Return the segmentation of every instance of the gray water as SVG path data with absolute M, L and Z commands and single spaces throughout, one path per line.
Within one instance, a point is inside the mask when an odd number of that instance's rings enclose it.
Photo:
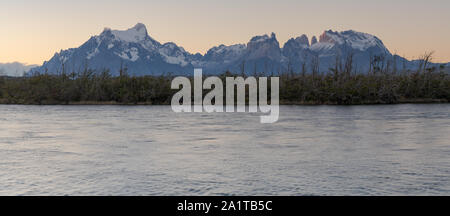
M 259 124 L 259 114 L 232 113 L 210 114 L 176 114 L 167 106 L 0 106 L 0 195 L 450 195 L 450 104 L 436 104 L 432 105 L 341 106 L 282 106 L 280 120 L 277 124 Z

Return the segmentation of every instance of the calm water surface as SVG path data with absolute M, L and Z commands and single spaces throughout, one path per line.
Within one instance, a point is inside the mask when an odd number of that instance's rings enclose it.
M 265 125 L 259 123 L 259 114 L 176 114 L 167 106 L 0 106 L 0 195 L 440 195 L 450 195 L 450 104 L 436 104 L 431 105 L 343 106 L 282 106 L 280 120 L 277 124 Z

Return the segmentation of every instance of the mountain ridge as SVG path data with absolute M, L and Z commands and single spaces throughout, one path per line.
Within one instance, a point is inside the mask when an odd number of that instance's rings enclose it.
M 37 67 L 39 65 L 30 65 L 18 62 L 14 62 L 10 63 L 0 63 L 0 76 L 14 76 L 12 77 L 22 76 L 28 71 L 33 68 Z
M 121 68 L 126 67 L 130 74 L 139 76 L 144 75 L 158 75 L 170 73 L 177 75 L 191 74 L 194 68 L 202 68 L 206 74 L 218 74 L 228 71 L 236 73 L 256 74 L 275 74 L 288 70 L 295 72 L 316 67 L 319 72 L 327 72 L 336 64 L 336 60 L 343 61 L 350 56 L 354 62 L 354 71 L 362 73 L 368 71 L 374 56 L 382 56 L 383 61 L 390 62 L 399 68 L 411 69 L 417 67 L 417 63 L 392 54 L 377 36 L 352 30 L 337 32 L 330 30 L 325 31 L 319 37 L 313 36 L 310 41 L 307 35 L 302 35 L 290 39 L 281 46 L 274 33 L 252 37 L 246 44 L 222 45 L 216 46 L 208 50 L 205 54 L 193 53 L 188 52 L 182 47 L 173 42 L 161 43 L 151 37 L 148 33 L 146 25 L 139 23 L 126 30 L 113 30 L 107 27 L 98 35 L 94 36 L 77 48 L 62 50 L 41 66 L 31 69 L 32 72 L 49 73 L 67 73 L 80 71 L 86 68 L 99 70 L 108 69 L 116 76 Z

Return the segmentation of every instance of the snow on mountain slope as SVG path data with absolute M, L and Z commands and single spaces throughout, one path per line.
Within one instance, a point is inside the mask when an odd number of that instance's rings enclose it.
M 347 48 L 345 49 L 356 51 L 360 51 L 364 52 L 371 48 L 376 50 L 377 53 L 381 53 L 388 54 L 389 52 L 380 39 L 375 36 L 365 33 L 357 32 L 352 30 L 340 32 L 336 32 L 329 30 L 320 35 L 319 40 L 314 42 L 310 49 L 316 52 L 321 52 L 325 53 L 330 50 L 336 47 Z
M 118 41 L 119 40 L 127 42 L 137 43 L 143 41 L 148 38 L 147 30 L 145 25 L 141 23 L 137 23 L 134 27 L 124 31 L 118 30 L 112 30 L 111 32 L 115 37 Z
M 126 67 L 129 73 L 134 75 L 161 74 L 169 72 L 182 73 L 189 71 L 191 67 L 190 62 L 193 56 L 180 47 L 173 43 L 161 44 L 148 35 L 147 28 L 142 24 L 139 23 L 132 28 L 125 30 L 112 30 L 106 27 L 101 34 L 92 37 L 85 43 L 77 48 L 62 51 L 55 54 L 53 58 L 46 62 L 40 67 L 33 70 L 43 72 L 59 73 L 64 72 L 69 73 L 75 71 L 81 71 L 86 67 L 97 70 L 109 69 L 116 76 L 121 68 Z
M 355 64 L 356 71 L 367 71 L 370 64 L 370 59 L 374 56 L 383 56 L 388 59 L 392 59 L 392 55 L 384 45 L 381 40 L 374 36 L 366 33 L 357 32 L 352 30 L 340 32 L 336 32 L 329 30 L 320 35 L 318 42 L 316 37 L 312 38 L 310 47 L 308 45 L 306 36 L 302 36 L 295 39 L 291 39 L 283 46 L 283 53 L 288 59 L 294 71 L 298 71 L 301 65 L 311 63 L 314 58 L 319 58 L 319 70 L 325 72 L 335 65 L 337 57 L 343 59 L 352 54 Z M 307 67 L 311 67 L 311 65 L 307 65 Z
M 183 49 L 185 48 L 179 47 L 174 43 L 170 42 L 163 45 L 159 48 L 159 52 L 164 58 L 167 63 L 173 64 L 180 65 L 183 67 L 188 65 L 189 64 L 189 60 L 190 54 Z
M 346 44 L 350 46 L 354 49 L 361 51 L 364 51 L 371 47 L 377 47 L 385 49 L 386 53 L 388 52 L 383 43 L 376 37 L 372 35 L 365 33 L 357 32 L 352 30 L 340 32 L 334 32 L 331 30 L 324 32 L 320 37 L 320 43 L 329 43 L 333 44 L 342 45 Z
M 229 46 L 222 45 L 211 48 L 205 55 L 205 59 L 209 61 L 219 62 L 226 63 L 230 62 L 242 56 L 246 48 L 246 45 L 242 44 L 238 44 Z
M 168 73 L 177 74 L 191 74 L 194 67 L 202 67 L 205 73 L 216 74 L 222 73 L 227 70 L 238 73 L 244 69 L 245 73 L 264 73 L 284 71 L 288 68 L 298 73 L 303 67 L 311 68 L 311 61 L 319 62 L 319 71 L 328 72 L 335 62 L 337 57 L 344 59 L 351 54 L 354 58 L 355 69 L 359 72 L 366 72 L 370 64 L 370 59 L 374 56 L 382 56 L 388 60 L 392 60 L 393 56 L 384 45 L 376 36 L 351 30 L 342 32 L 326 31 L 318 39 L 314 35 L 309 42 L 308 36 L 304 35 L 288 40 L 281 49 L 275 34 L 255 36 L 246 44 L 222 45 L 209 49 L 205 55 L 189 53 L 181 47 L 172 42 L 162 44 L 149 36 L 147 29 L 144 24 L 138 23 L 133 27 L 126 30 L 114 30 L 107 28 L 100 34 L 92 37 L 80 47 L 61 51 L 55 55 L 41 66 L 33 69 L 33 71 L 55 73 L 81 71 L 86 67 L 98 70 L 109 69 L 113 75 L 117 75 L 121 67 L 126 67 L 129 73 L 135 75 L 155 75 Z M 413 67 L 415 64 L 403 59 L 401 64 Z

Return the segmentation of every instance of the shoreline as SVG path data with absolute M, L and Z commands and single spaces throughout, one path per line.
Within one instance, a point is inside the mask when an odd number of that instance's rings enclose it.
M 391 103 L 387 103 L 382 101 L 370 101 L 358 103 L 351 103 L 341 104 L 333 102 L 325 102 L 303 101 L 280 101 L 279 105 L 294 106 L 323 106 L 321 105 L 330 106 L 353 106 L 376 105 L 390 105 L 413 104 L 446 104 L 450 103 L 450 101 L 443 99 L 438 99 L 421 98 L 417 99 L 400 99 L 396 102 Z M 126 103 L 114 101 L 80 101 L 64 102 L 48 101 L 44 101 L 40 103 L 8 103 L 0 100 L 0 105 L 13 105 L 36 106 L 65 106 L 63 105 L 72 106 L 88 106 L 99 105 L 130 106 L 170 106 L 170 103 L 158 103 L 146 102 L 130 103 Z

